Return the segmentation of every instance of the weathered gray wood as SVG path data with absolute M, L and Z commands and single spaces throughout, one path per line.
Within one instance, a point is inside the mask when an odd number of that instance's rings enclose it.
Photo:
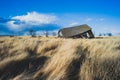
M 79 37 L 83 37 L 83 34 L 84 36 L 87 32 L 88 33 L 90 38 L 93 38 L 94 36 L 91 30 L 90 26 L 89 26 L 85 24 L 84 25 L 76 26 L 72 27 L 64 28 L 60 30 L 59 29 L 58 36 L 61 37 L 67 38 L 72 37 L 76 37 L 74 36 Z

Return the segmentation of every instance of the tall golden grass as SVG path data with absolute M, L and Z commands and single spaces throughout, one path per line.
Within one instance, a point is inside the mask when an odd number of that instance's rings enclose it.
M 32 37 L 5 37 L 0 37 L 0 80 L 50 80 L 120 80 L 120 37 L 111 37 L 100 39 L 70 39 L 56 38 Z

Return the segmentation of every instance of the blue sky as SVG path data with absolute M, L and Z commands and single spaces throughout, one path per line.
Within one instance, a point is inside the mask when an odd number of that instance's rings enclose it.
M 115 35 L 119 35 L 120 33 L 120 0 L 0 0 L 0 34 L 11 34 L 15 33 L 17 34 L 22 33 L 20 34 L 25 33 L 31 28 L 35 30 L 39 33 L 46 30 L 51 31 L 57 31 L 61 28 L 66 27 L 70 27 L 76 25 L 87 24 L 91 26 L 93 30 L 93 32 L 97 35 L 100 33 L 112 33 Z

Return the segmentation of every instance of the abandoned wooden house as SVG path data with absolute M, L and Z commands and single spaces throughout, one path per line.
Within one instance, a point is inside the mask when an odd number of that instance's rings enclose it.
M 58 37 L 69 38 L 94 38 L 94 35 L 91 28 L 89 28 L 91 27 L 85 24 L 83 25 L 82 25 L 71 27 L 60 29 L 58 32 Z

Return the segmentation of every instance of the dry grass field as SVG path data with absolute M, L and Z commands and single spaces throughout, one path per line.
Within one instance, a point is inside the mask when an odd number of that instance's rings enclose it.
M 120 37 L 111 37 L 100 39 L 68 39 L 56 38 L 32 37 L 0 37 L 0 80 L 120 80 Z

